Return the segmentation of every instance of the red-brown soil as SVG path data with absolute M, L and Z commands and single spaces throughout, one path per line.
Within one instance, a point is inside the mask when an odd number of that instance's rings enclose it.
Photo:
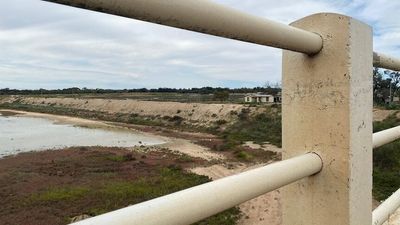
M 79 198 L 73 199 L 65 199 L 61 196 L 59 201 L 54 200 L 42 201 L 44 197 L 38 197 L 40 193 L 45 193 L 49 190 L 56 190 L 68 187 L 84 187 L 90 190 L 120 182 L 135 182 L 145 177 L 150 179 L 159 176 L 158 172 L 162 168 L 189 167 L 195 165 L 203 164 L 201 160 L 182 158 L 182 156 L 166 152 L 159 152 L 155 151 L 146 153 L 132 152 L 120 148 L 82 147 L 76 148 L 30 153 L 22 153 L 16 156 L 7 157 L 0 160 L 0 225 L 41 225 L 45 224 L 52 225 L 65 224 L 69 223 L 71 218 L 78 215 L 87 214 L 86 210 L 91 207 L 95 207 L 104 204 L 104 198 L 94 196 L 89 192 Z M 119 201 L 115 208 L 126 206 L 133 203 Z M 182 174 L 187 173 L 182 170 Z

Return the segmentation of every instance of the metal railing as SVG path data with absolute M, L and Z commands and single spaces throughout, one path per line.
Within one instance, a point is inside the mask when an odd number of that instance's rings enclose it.
M 208 34 L 282 49 L 305 54 L 285 55 L 283 60 L 299 66 L 291 70 L 284 62 L 284 74 L 291 74 L 294 69 L 300 76 L 285 77 L 284 86 L 283 120 L 286 115 L 294 116 L 300 122 L 295 125 L 284 123 L 284 139 L 293 138 L 302 146 L 309 151 L 317 152 L 291 158 L 257 169 L 215 181 L 156 199 L 112 212 L 79 222 L 74 225 L 126 225 L 130 224 L 153 225 L 181 225 L 193 223 L 263 194 L 302 179 L 288 190 L 297 192 L 292 196 L 302 196 L 308 207 L 323 214 L 307 213 L 309 220 L 296 218 L 306 209 L 292 197 L 285 207 L 284 215 L 301 224 L 319 225 L 338 224 L 335 220 L 345 216 L 340 224 L 362 224 L 354 221 L 360 219 L 376 225 L 381 225 L 400 205 L 400 195 L 399 190 L 371 214 L 369 208 L 369 215 L 348 215 L 356 214 L 354 202 L 362 196 L 367 196 L 371 190 L 359 191 L 363 188 L 371 189 L 369 180 L 355 181 L 363 176 L 353 177 L 352 170 L 360 174 L 363 170 L 354 165 L 361 159 L 368 159 L 369 149 L 376 148 L 400 138 L 400 127 L 390 129 L 373 134 L 373 143 L 363 143 L 371 137 L 372 133 L 367 125 L 370 121 L 360 120 L 361 125 L 348 121 L 357 121 L 355 113 L 366 113 L 362 110 L 370 108 L 360 106 L 360 100 L 368 100 L 359 93 L 371 93 L 372 84 L 361 82 L 362 76 L 357 73 L 358 79 L 348 74 L 373 66 L 400 71 L 400 60 L 375 52 L 365 50 L 362 45 L 372 48 L 369 44 L 372 34 L 365 25 L 348 17 L 336 14 L 319 14 L 312 16 L 290 26 L 247 14 L 207 0 L 43 0 L 72 6 Z M 328 122 L 338 112 L 344 119 L 332 124 L 331 127 L 341 128 L 344 133 L 324 129 L 323 124 Z M 312 136 L 299 133 L 288 135 L 288 126 L 292 128 L 308 128 L 313 131 Z M 347 206 L 347 210 L 340 206 L 335 214 L 326 209 L 334 205 L 331 199 Z M 312 121 L 319 115 L 307 115 L 318 111 L 325 114 L 318 124 Z M 321 68 L 327 70 L 327 81 L 319 79 Z M 302 107 L 305 98 L 313 100 L 318 107 L 311 105 Z M 343 145 L 337 155 L 330 149 L 320 150 L 319 145 L 334 149 Z M 295 147 L 291 142 L 284 141 L 284 152 Z M 335 55 L 342 56 L 345 61 L 334 64 Z M 337 189 L 318 190 L 313 187 L 327 188 L 337 184 Z M 329 96 L 319 90 L 325 85 L 329 90 Z M 364 156 L 355 147 L 364 144 Z M 294 92 L 285 92 L 285 87 L 297 88 Z M 305 192 L 310 190 L 320 192 L 315 196 Z M 372 169 L 371 162 L 365 162 L 365 168 Z M 315 178 L 303 179 L 320 172 Z M 363 63 L 358 59 L 366 59 L 367 64 Z M 336 111 L 342 107 L 348 111 Z M 332 198 L 324 198 L 330 195 L 338 195 Z M 326 170 L 321 162 L 326 161 Z M 339 140 L 338 142 L 328 143 L 332 140 Z M 356 35 L 363 33 L 371 36 Z M 289 157 L 294 154 L 284 153 Z M 290 219 L 283 222 L 289 224 Z

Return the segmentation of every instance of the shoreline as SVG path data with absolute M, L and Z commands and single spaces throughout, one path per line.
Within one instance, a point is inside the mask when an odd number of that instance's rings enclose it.
M 226 158 L 224 155 L 214 152 L 203 146 L 193 143 L 192 141 L 180 138 L 162 135 L 158 133 L 149 131 L 147 132 L 136 129 L 128 124 L 124 124 L 112 122 L 96 120 L 92 120 L 75 117 L 66 116 L 62 115 L 58 115 L 17 110 L 1 109 L 0 112 L 7 112 L 12 114 L 12 116 L 22 117 L 41 118 L 50 120 L 57 124 L 68 124 L 85 128 L 94 129 L 102 129 L 107 130 L 122 131 L 139 134 L 148 137 L 159 139 L 166 143 L 151 145 L 146 146 L 149 147 L 153 147 L 163 149 L 167 149 L 172 152 L 179 152 L 195 158 L 200 158 L 208 161 L 217 160 L 221 160 Z M 133 146 L 132 147 L 128 147 L 125 149 L 134 150 L 137 146 Z M 199 135 L 198 133 L 194 133 L 191 135 Z M 75 146 L 78 147 L 86 147 L 84 146 Z M 186 131 L 185 134 L 189 134 Z

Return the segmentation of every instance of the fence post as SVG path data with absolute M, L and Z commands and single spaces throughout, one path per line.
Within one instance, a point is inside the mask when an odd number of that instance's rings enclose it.
M 313 56 L 287 51 L 283 52 L 283 102 L 282 106 L 283 130 L 283 158 L 287 159 L 311 151 L 318 153 L 324 161 L 324 167 L 322 172 L 312 177 L 301 180 L 283 189 L 283 225 L 371 225 L 372 197 L 372 71 L 373 57 L 372 31 L 370 27 L 365 24 L 346 16 L 335 14 L 323 13 L 310 16 L 297 21 L 291 25 L 322 35 L 324 46 L 320 53 Z

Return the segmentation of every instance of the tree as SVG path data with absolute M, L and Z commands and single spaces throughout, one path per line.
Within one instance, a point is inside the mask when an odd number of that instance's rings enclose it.
M 229 99 L 229 91 L 225 90 L 221 91 L 218 91 L 214 92 L 213 100 L 214 98 L 214 100 L 225 101 Z
M 400 74 L 399 72 L 389 71 L 391 70 L 387 70 L 384 72 L 387 77 L 389 77 L 389 81 L 390 81 L 389 85 L 390 92 L 389 94 L 390 98 L 390 102 L 394 102 L 393 101 L 394 96 L 398 96 L 398 93 L 400 89 Z

